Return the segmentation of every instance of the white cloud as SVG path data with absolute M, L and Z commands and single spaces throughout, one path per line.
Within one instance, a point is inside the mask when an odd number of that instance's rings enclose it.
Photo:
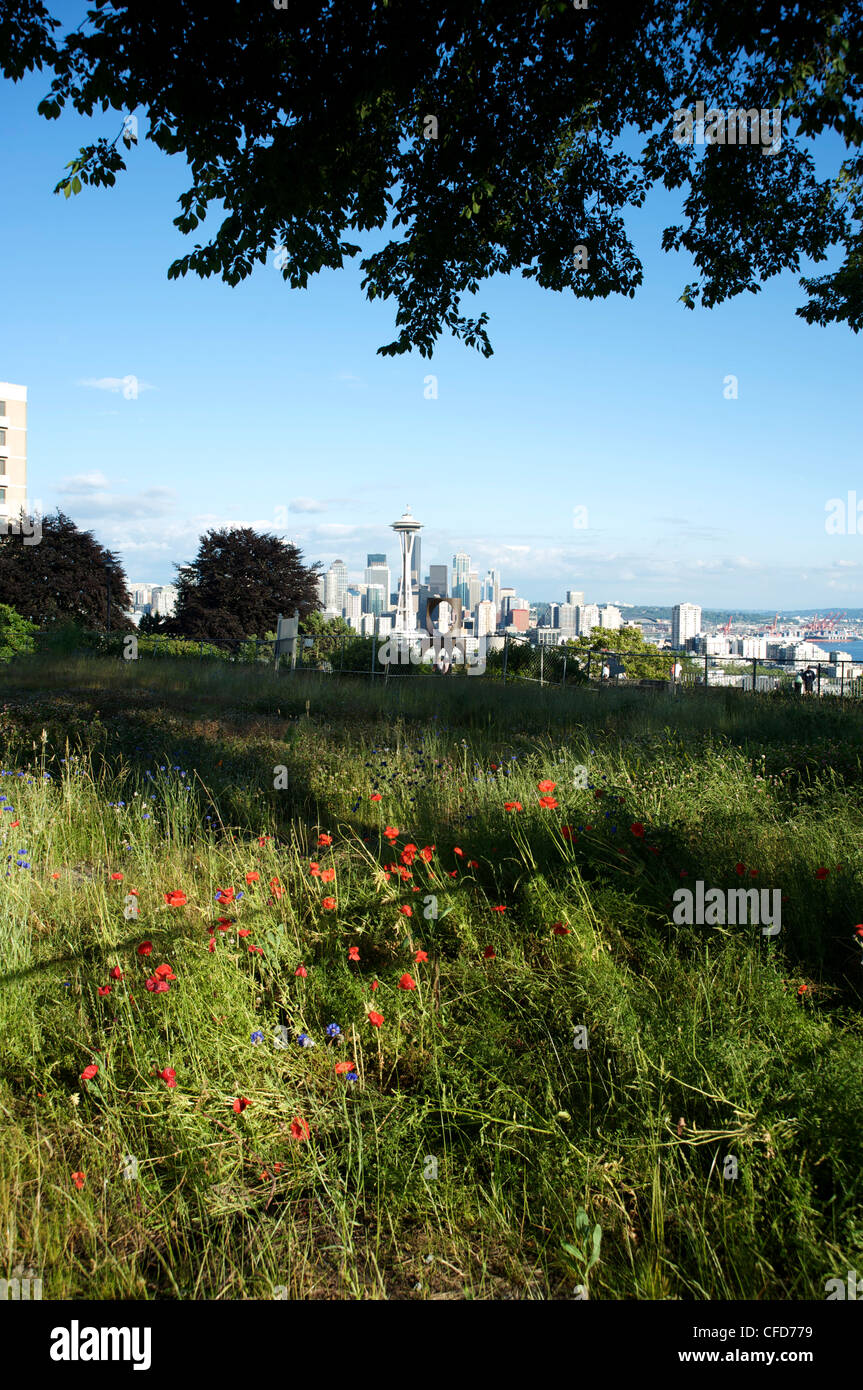
M 300 513 L 318 513 L 327 511 L 327 503 L 311 498 L 296 498 L 289 501 L 289 510 Z

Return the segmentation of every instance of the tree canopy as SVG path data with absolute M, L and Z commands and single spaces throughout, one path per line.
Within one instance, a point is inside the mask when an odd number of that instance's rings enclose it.
M 40 534 L 31 517 L 17 532 L 0 534 L 0 601 L 42 628 L 64 619 L 101 632 L 107 627 L 109 578 L 110 569 L 110 625 L 113 631 L 133 630 L 133 625 L 127 615 L 132 603 L 123 569 L 117 556 L 100 545 L 90 531 L 80 531 L 72 520 L 58 509 L 56 513 L 41 519 L 41 536 L 36 543 L 28 544 L 26 538 Z
M 251 637 L 261 637 L 275 629 L 279 613 L 289 617 L 297 609 L 302 616 L 318 607 L 317 578 L 320 562 L 306 567 L 298 547 L 272 534 L 261 534 L 248 527 L 207 531 L 200 541 L 197 557 L 190 565 L 178 566 L 178 597 L 174 616 L 164 626 L 163 631 L 186 637 L 229 644 Z
M 714 306 L 802 263 L 835 257 L 833 269 L 800 279 L 807 296 L 796 312 L 809 323 L 863 325 L 863 107 L 863 4 L 859 1 L 656 0 L 651 6 L 526 0 L 357 0 L 352 4 L 213 0 L 205 7 L 95 1 L 82 25 L 61 37 L 49 3 L 21 0 L 0 18 L 0 70 L 14 80 L 39 67 L 52 75 L 40 112 L 53 119 L 69 104 L 82 114 L 143 111 L 138 130 L 159 149 L 186 157 L 191 175 L 174 225 L 190 236 L 211 216 L 219 225 L 168 268 L 169 276 L 218 274 L 234 285 L 271 257 L 291 287 L 359 256 L 366 296 L 394 300 L 397 335 L 378 352 L 430 354 L 444 330 L 490 355 L 486 313 L 465 314 L 461 302 L 493 274 L 519 272 L 546 288 L 588 298 L 635 294 L 643 273 L 624 220 L 656 184 L 682 193 L 682 221 L 663 230 L 663 249 L 690 253 L 697 278 L 680 289 L 683 304 Z M 678 143 L 674 113 L 701 103 L 720 112 L 781 112 L 781 142 L 730 144 L 733 117 L 713 125 L 716 143 Z M 88 184 L 113 184 L 137 135 L 126 122 L 113 139 L 100 135 L 80 151 L 57 186 L 68 196 Z M 825 168 L 816 170 L 810 139 L 827 132 L 840 138 L 825 144 Z

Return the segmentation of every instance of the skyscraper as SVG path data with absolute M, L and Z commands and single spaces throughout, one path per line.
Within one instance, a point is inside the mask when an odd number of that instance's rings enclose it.
M 339 614 L 343 613 L 347 583 L 347 567 L 341 559 L 335 559 L 326 574 L 325 599 L 325 608 L 334 610 Z
M 7 520 L 17 521 L 21 509 L 27 501 L 27 387 L 0 381 L 0 534 L 5 533 Z
M 382 586 L 384 594 L 384 609 L 389 608 L 391 591 L 391 575 L 389 567 L 386 562 L 386 557 L 378 555 L 369 555 L 364 577 L 366 585 Z
M 448 565 L 431 565 L 429 569 L 429 591 L 431 595 L 444 596 L 450 593 Z
M 672 647 L 676 649 L 683 648 L 688 640 L 698 635 L 701 631 L 702 613 L 701 606 L 689 603 L 683 603 L 673 606 L 672 611 Z
M 453 556 L 453 570 L 452 593 L 454 597 L 460 598 L 465 609 L 470 607 L 469 579 L 470 569 L 470 556 L 462 551 Z
M 578 607 L 584 605 L 584 591 L 566 590 L 566 603 Z

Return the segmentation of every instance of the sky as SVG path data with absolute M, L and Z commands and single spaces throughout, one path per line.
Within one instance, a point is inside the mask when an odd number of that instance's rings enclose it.
M 481 575 L 493 567 L 528 600 L 559 600 L 568 587 L 585 591 L 587 601 L 668 605 L 684 601 L 730 610 L 848 608 L 862 605 L 863 534 L 827 534 L 828 502 L 863 490 L 863 339 L 842 326 L 810 327 L 793 313 L 805 296 L 791 273 L 713 310 L 685 310 L 678 296 L 694 275 L 688 256 L 661 253 L 661 230 L 677 216 L 674 198 L 660 192 L 627 221 L 646 274 L 637 298 L 579 301 L 513 276 L 486 282 L 461 311 L 490 313 L 491 360 L 447 337 L 432 356 L 379 357 L 375 350 L 395 336 L 393 303 L 366 302 L 356 266 L 317 276 L 303 292 L 286 286 L 272 258 L 235 289 L 215 278 L 167 280 L 168 266 L 218 223 L 212 218 L 187 239 L 171 223 L 189 176 L 183 158 L 163 156 L 147 142 L 144 111 L 137 112 L 139 141 L 113 189 L 89 189 L 67 200 L 51 191 L 81 144 L 124 124 L 115 112 L 88 123 L 70 112 L 50 123 L 35 113 L 49 79 L 36 73 L 17 85 L 0 81 L 0 138 L 5 196 L 0 229 L 4 327 L 0 379 L 28 386 L 28 492 L 44 514 L 58 506 L 120 556 L 130 581 L 170 583 L 208 528 L 245 524 L 296 541 L 308 561 L 344 559 L 352 579 L 361 577 L 367 552 L 385 551 L 394 567 L 398 550 L 390 526 L 408 504 L 421 524 L 423 569 L 464 549 Z M 737 399 L 727 399 L 726 378 L 737 377 Z

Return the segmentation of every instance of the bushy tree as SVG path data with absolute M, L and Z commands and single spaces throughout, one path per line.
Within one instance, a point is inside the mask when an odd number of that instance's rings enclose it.
M 466 317 L 460 302 L 494 274 L 519 272 L 542 287 L 586 298 L 636 294 L 644 273 L 626 225 L 656 185 L 678 191 L 679 221 L 662 232 L 662 250 L 689 252 L 698 278 L 679 295 L 685 305 L 721 303 L 803 263 L 833 261 L 826 275 L 800 280 L 809 298 L 796 312 L 810 322 L 863 326 L 863 20 L 860 3 L 657 0 L 649 6 L 546 0 L 364 0 L 326 5 L 209 0 L 204 23 L 199 6 L 98 0 L 78 27 L 62 25 L 41 0 L 0 7 L 0 70 L 15 80 L 38 66 L 54 73 L 39 112 L 53 120 L 69 105 L 84 117 L 117 111 L 117 135 L 97 138 L 71 160 L 56 190 L 69 197 L 89 185 L 113 185 L 138 134 L 121 117 L 140 108 L 140 135 L 168 154 L 184 154 L 191 172 L 174 225 L 191 235 L 211 216 L 217 227 L 170 267 L 168 276 L 217 274 L 233 286 L 270 258 L 292 288 L 359 255 L 366 297 L 394 300 L 397 335 L 380 353 L 430 352 L 446 330 L 489 355 L 486 314 Z M 700 101 L 723 117 L 705 141 L 681 142 L 675 110 L 693 112 Z M 759 112 L 781 109 L 782 130 L 769 155 Z M 808 143 L 826 133 L 818 168 Z
M 272 534 L 260 533 L 248 527 L 208 531 L 200 542 L 196 559 L 190 565 L 178 566 L 178 595 L 175 613 L 162 630 L 175 635 L 227 644 L 239 643 L 249 637 L 259 637 L 276 628 L 278 615 L 291 616 L 297 610 L 302 617 L 318 607 L 317 578 L 320 562 L 306 566 L 298 547 Z
M 127 615 L 131 602 L 124 573 L 117 556 L 100 545 L 91 532 L 79 530 L 73 521 L 58 509 L 56 513 L 41 520 L 41 536 L 36 544 L 25 544 L 27 536 L 39 535 L 32 523 L 0 537 L 0 602 L 11 605 L 23 616 L 42 627 L 68 620 L 84 628 L 103 631 L 107 627 L 109 582 L 110 586 L 110 626 L 113 631 L 133 630 L 133 625 Z
M 591 660 L 591 677 L 599 677 L 607 653 L 616 658 L 616 663 L 623 668 L 628 679 L 669 679 L 670 668 L 679 660 L 685 669 L 690 663 L 678 653 L 660 650 L 646 641 L 640 628 L 632 627 L 610 630 L 595 626 L 589 635 L 583 635 L 568 645 L 585 668 L 587 652 L 593 653 Z
M 37 631 L 36 625 L 28 621 L 7 604 L 0 603 L 0 663 L 8 663 L 17 655 L 32 653 L 35 649 L 34 635 Z

